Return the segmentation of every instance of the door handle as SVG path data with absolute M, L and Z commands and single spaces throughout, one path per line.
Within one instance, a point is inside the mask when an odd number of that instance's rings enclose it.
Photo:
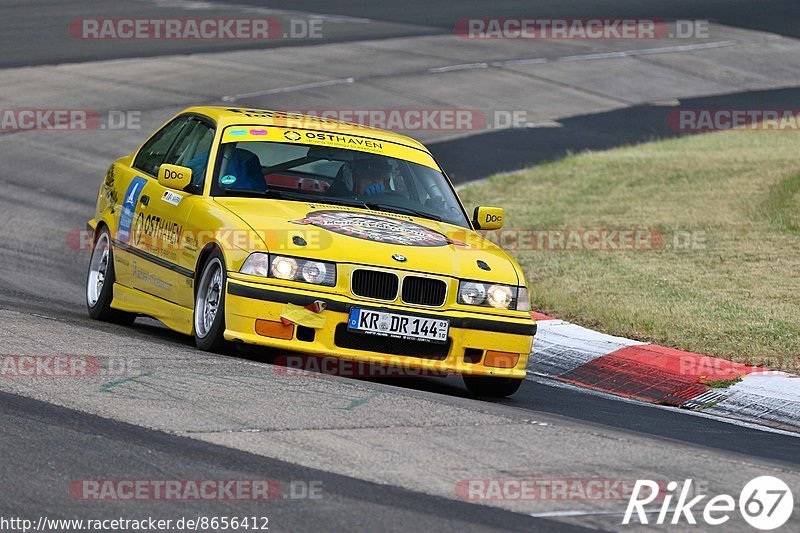
M 149 205 L 149 196 L 145 195 L 143 195 L 142 197 L 141 195 L 140 201 L 142 205 L 147 206 Z

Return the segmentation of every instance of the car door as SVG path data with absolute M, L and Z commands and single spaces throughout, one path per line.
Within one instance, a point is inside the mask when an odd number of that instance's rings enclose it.
M 215 132 L 213 123 L 199 117 L 192 117 L 172 144 L 162 163 L 192 168 L 192 183 L 185 190 L 176 190 L 160 184 L 157 179 L 152 179 L 145 185 L 144 194 L 149 198 L 141 209 L 133 232 L 136 247 L 148 254 L 147 278 L 139 276 L 139 288 L 153 295 L 185 307 L 193 307 L 193 270 L 198 250 L 191 245 L 198 230 L 190 224 L 190 214 L 198 203 L 203 201 L 202 193 L 205 175 Z
M 114 262 L 116 282 L 125 286 L 142 290 L 147 286 L 146 280 L 153 269 L 143 257 L 144 251 L 137 245 L 135 231 L 154 192 L 153 184 L 157 182 L 156 175 L 168 152 L 190 120 L 190 116 L 181 116 L 172 120 L 159 130 L 144 144 L 130 164 L 117 163 L 112 168 L 106 178 L 106 183 L 114 187 L 116 224 L 112 236 L 114 240 Z

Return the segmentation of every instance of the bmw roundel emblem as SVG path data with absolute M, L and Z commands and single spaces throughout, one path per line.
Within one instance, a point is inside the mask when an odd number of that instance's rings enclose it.
M 406 262 L 407 260 L 408 259 L 404 256 L 400 254 L 393 254 L 392 257 L 395 260 L 399 262 Z

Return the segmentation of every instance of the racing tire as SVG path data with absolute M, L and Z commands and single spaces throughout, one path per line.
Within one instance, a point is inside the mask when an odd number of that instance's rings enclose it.
M 511 396 L 518 391 L 524 379 L 496 377 L 474 376 L 464 375 L 463 380 L 469 392 L 476 396 L 488 398 L 499 398 Z
M 113 251 L 110 234 L 107 228 L 103 227 L 96 235 L 87 273 L 86 290 L 86 301 L 88 313 L 92 319 L 124 325 L 132 325 L 137 315 L 111 308 L 115 278 Z
M 226 271 L 224 258 L 220 250 L 214 250 L 208 257 L 203 265 L 198 281 L 195 295 L 193 327 L 196 346 L 201 350 L 218 353 L 227 352 L 230 344 L 224 339 L 225 323 L 225 317 Z

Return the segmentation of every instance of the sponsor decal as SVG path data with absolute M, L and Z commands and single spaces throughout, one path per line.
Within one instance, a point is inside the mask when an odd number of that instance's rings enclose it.
M 178 206 L 183 198 L 183 196 L 179 194 L 175 193 L 171 191 L 165 191 L 161 199 L 167 203 L 171 204 L 175 206 Z
M 233 175 L 225 175 L 220 178 L 220 183 L 224 185 L 229 185 L 235 183 L 235 182 L 237 178 Z
M 133 222 L 135 210 L 139 197 L 146 183 L 146 179 L 141 177 L 135 177 L 129 185 L 126 191 L 120 216 L 117 234 L 118 239 L 123 242 L 128 243 L 130 239 L 131 226 Z
M 109 167 L 105 176 L 103 184 L 103 194 L 111 214 L 114 214 L 116 210 L 116 206 L 118 199 L 118 194 L 115 188 L 115 168 L 113 164 L 109 166 Z
M 304 137 L 318 144 L 325 146 L 330 146 L 344 148 L 354 148 L 366 151 L 379 152 L 383 150 L 383 146 L 381 142 L 373 140 L 330 133 L 322 132 L 306 132 Z
M 268 131 L 265 129 L 250 129 L 249 132 L 251 135 L 260 136 L 267 135 Z
M 132 271 L 134 278 L 165 291 L 171 291 L 174 286 L 170 283 L 161 279 L 155 274 L 146 270 L 143 270 L 137 266 L 137 261 L 134 259 Z
M 286 131 L 285 133 L 284 131 L 284 136 L 287 140 L 294 141 L 300 140 L 302 136 L 297 132 L 295 131 Z
M 166 168 L 164 174 L 164 179 L 167 180 L 180 180 L 184 179 L 184 173 L 180 172 Z
M 383 216 L 349 211 L 327 210 L 309 212 L 304 219 L 291 221 L 296 224 L 311 225 L 336 233 L 370 241 L 396 245 L 428 247 L 444 246 L 448 244 L 448 238 L 440 233 L 415 223 Z
M 156 215 L 147 215 L 146 218 L 142 212 L 137 217 L 135 232 L 135 245 L 140 246 L 143 236 L 149 237 L 151 245 L 155 245 L 158 240 L 162 240 L 169 245 L 176 246 L 180 241 L 181 235 L 183 231 L 183 226 L 176 222 L 162 218 Z

